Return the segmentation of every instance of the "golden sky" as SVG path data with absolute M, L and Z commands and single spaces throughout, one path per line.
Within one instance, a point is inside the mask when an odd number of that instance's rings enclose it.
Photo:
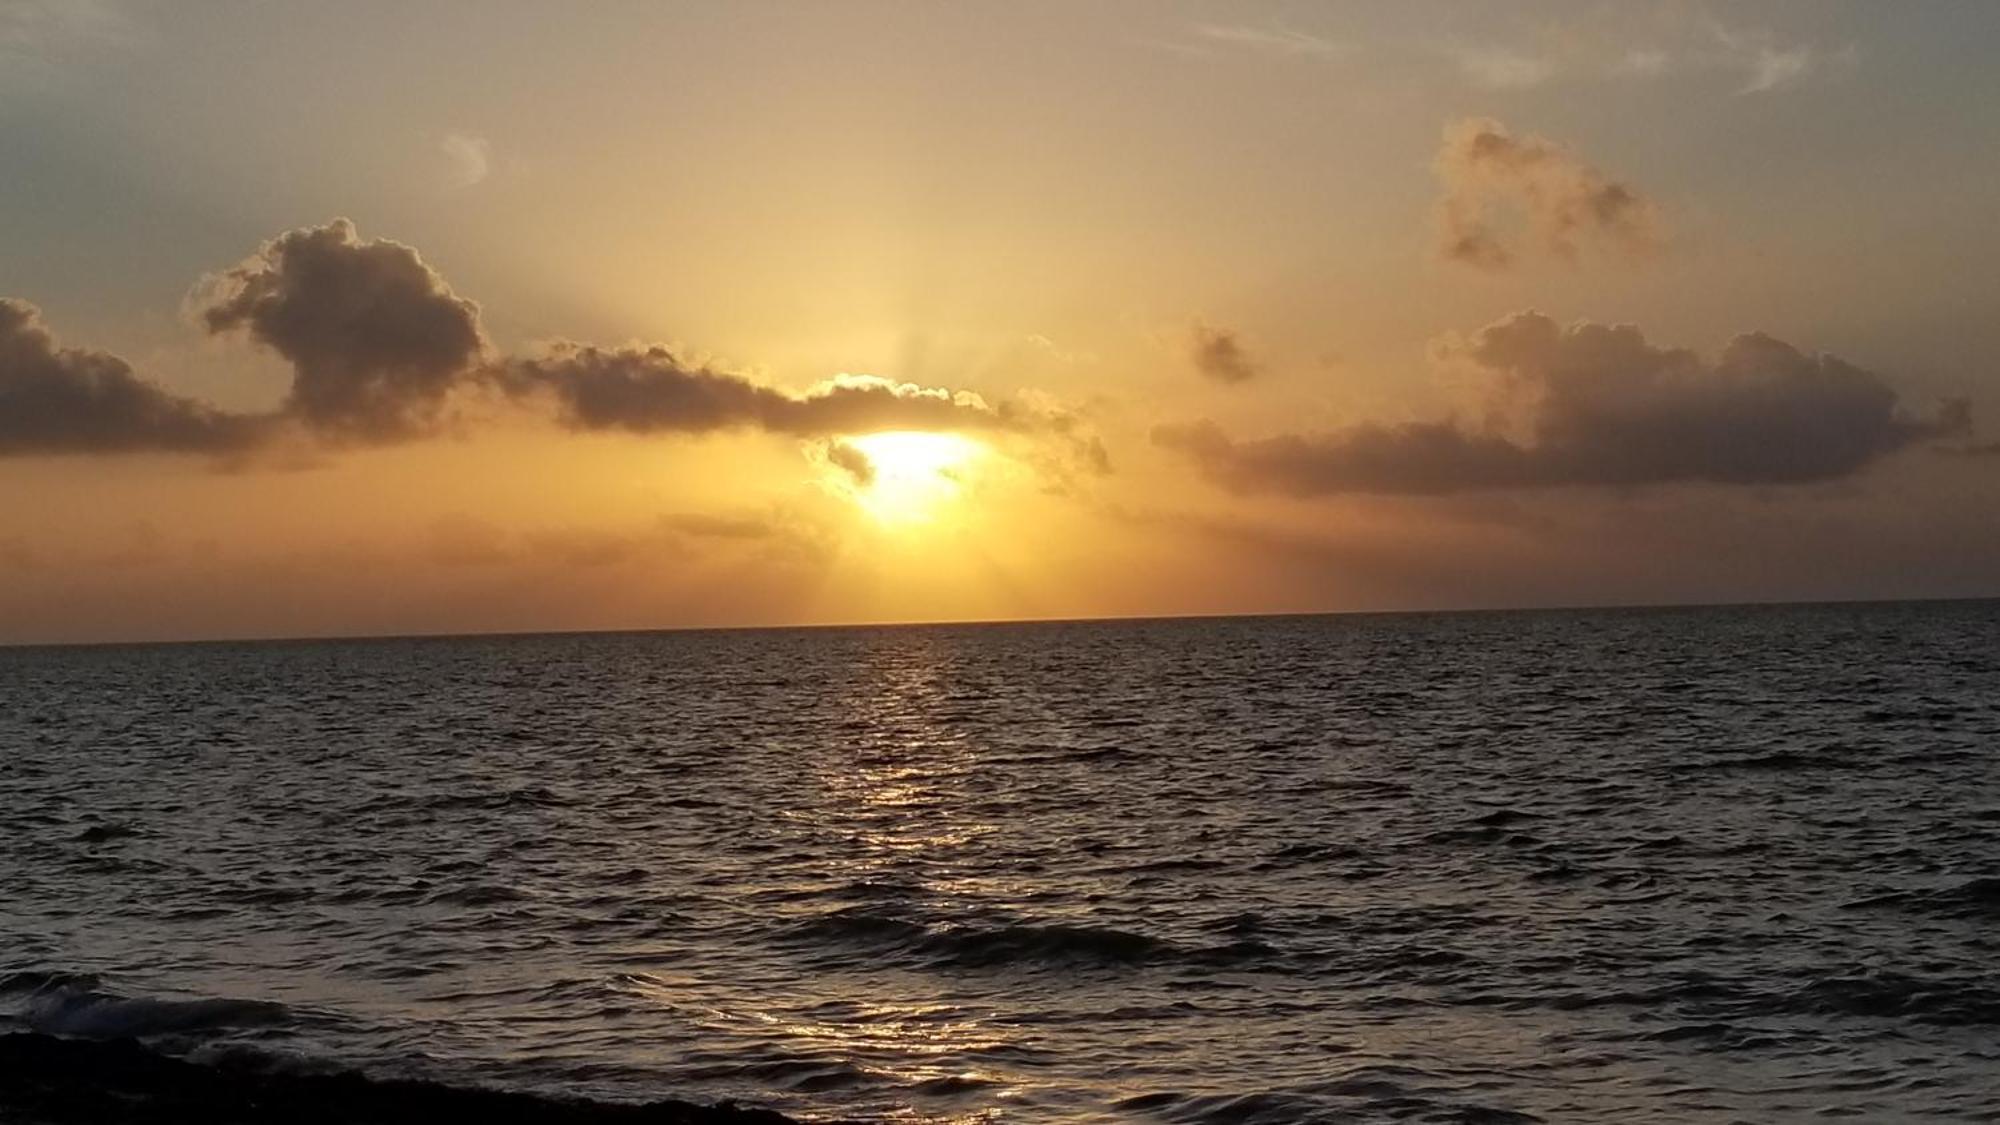
M 2000 315 L 2000 77 L 1986 62 L 2000 7 L 1944 3 L 876 4 L 289 4 L 0 0 L 0 642 L 484 631 L 2000 594 L 2000 447 L 1991 434 Z

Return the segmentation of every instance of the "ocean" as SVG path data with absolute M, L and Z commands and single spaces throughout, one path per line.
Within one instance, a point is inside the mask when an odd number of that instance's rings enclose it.
M 1997 1120 L 2000 1102 L 2000 601 L 1681 609 L 1344 616 L 0 649 L 0 1030 L 14 1043 L 125 1038 L 230 1075 L 336 1072 L 614 1102 L 735 1099 L 809 1120 L 1067 1122 Z

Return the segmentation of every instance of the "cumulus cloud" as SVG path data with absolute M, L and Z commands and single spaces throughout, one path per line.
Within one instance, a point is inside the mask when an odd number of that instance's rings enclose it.
M 388 240 L 361 240 L 350 220 L 338 219 L 324 226 L 294 229 L 266 243 L 253 257 L 209 280 L 198 294 L 196 313 L 211 333 L 242 331 L 290 361 L 295 373 L 286 411 L 324 437 L 368 443 L 402 440 L 431 430 L 447 396 L 478 364 L 485 349 L 477 304 L 459 297 L 413 248 Z
M 1609 178 L 1559 143 L 1534 135 L 1516 136 L 1498 121 L 1469 118 L 1449 125 L 1433 166 L 1444 187 L 1438 206 L 1441 256 L 1448 261 L 1496 271 L 1516 265 L 1530 247 L 1565 261 L 1576 261 L 1585 246 L 1635 260 L 1655 252 L 1661 237 L 1657 206 L 1632 186 Z
M 235 454 L 252 446 L 268 428 L 270 419 L 229 414 L 172 393 L 138 376 L 123 359 L 103 351 L 60 347 L 34 305 L 0 297 L 0 455 L 160 452 Z
M 1436 494 L 1471 490 L 1563 486 L 1631 486 L 1685 482 L 1776 485 L 1838 479 L 1910 445 L 1969 433 L 1969 407 L 1951 402 L 1928 418 L 1908 413 L 1883 377 L 1829 355 L 1808 354 L 1760 332 L 1737 336 L 1712 363 L 1685 349 L 1655 346 L 1635 326 L 1582 323 L 1565 327 L 1538 313 L 1526 311 L 1438 349 L 1443 362 L 1465 365 L 1495 383 L 1502 407 L 1492 424 L 1474 429 L 1452 421 L 1359 425 L 1336 431 L 1236 441 L 1210 421 L 1155 429 L 1154 442 L 1191 458 L 1205 474 L 1230 490 L 1304 496 L 1343 493 Z
M 1230 384 L 1247 382 L 1260 373 L 1260 368 L 1252 359 L 1237 333 L 1229 329 L 1213 327 L 1198 321 L 1191 328 L 1189 341 L 1191 362 L 1202 375 L 1219 382 Z

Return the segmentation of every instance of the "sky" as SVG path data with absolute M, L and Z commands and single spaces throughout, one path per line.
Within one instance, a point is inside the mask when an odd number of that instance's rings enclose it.
M 2000 5 L 1964 2 L 1368 3 L 343 3 L 0 0 L 0 643 L 2000 595 L 2000 68 Z

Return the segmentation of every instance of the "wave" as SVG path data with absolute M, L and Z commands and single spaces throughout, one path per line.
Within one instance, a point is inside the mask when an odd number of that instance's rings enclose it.
M 396 1125 L 448 1121 L 565 1125 L 626 1122 L 654 1125 L 798 1125 L 793 1119 L 773 1111 L 723 1104 L 711 1107 L 671 1099 L 641 1104 L 597 1102 L 398 1079 L 372 1079 L 352 1071 L 330 1074 L 267 1073 L 229 1065 L 205 1066 L 149 1050 L 130 1038 L 103 1042 L 18 1033 L 0 1035 L 0 1119 L 30 1125 L 111 1125 L 183 1121 L 312 1122 L 316 1125 Z
M 1921 891 L 1892 892 L 1845 904 L 1848 909 L 1898 909 L 1913 913 L 1955 920 L 1969 920 L 2000 917 L 2000 877 L 1989 876 L 1971 879 L 1952 887 Z
M 442 792 L 398 791 L 377 795 L 357 805 L 353 812 L 363 815 L 394 811 L 445 812 L 454 811 L 497 811 L 520 808 L 558 809 L 576 805 L 576 799 L 563 795 L 544 785 L 529 784 L 491 789 Z
M 1414 1086 L 1393 1080 L 1382 1068 L 1366 1068 L 1355 1075 L 1296 1089 L 1242 1094 L 1199 1094 L 1163 1091 L 1124 1099 L 1113 1106 L 1121 1113 L 1200 1125 L 1289 1125 L 1293 1122 L 1331 1120 L 1390 1120 L 1457 1125 L 1530 1125 L 1544 1120 L 1532 1114 L 1438 1096 L 1422 1085 Z
M 1801 984 L 1774 989 L 1747 982 L 1695 975 L 1647 988 L 1532 993 L 1473 991 L 1451 995 L 1450 1004 L 1515 1010 L 1542 1009 L 1570 1011 L 1625 1007 L 1675 1013 L 1678 1027 L 1719 1027 L 1730 1021 L 1761 1020 L 1774 1017 L 1885 1018 L 1935 1026 L 2000 1026 L 2000 993 L 1983 980 L 1884 973 L 1805 975 Z M 1385 997 L 1367 1006 L 1401 1006 L 1408 1002 L 1401 997 Z
M 843 909 L 815 917 L 794 926 L 786 936 L 792 942 L 866 947 L 873 952 L 893 954 L 928 968 L 983 969 L 1042 966 L 1128 968 L 1167 963 L 1239 964 L 1273 956 L 1277 951 L 1262 942 L 1241 940 L 1215 946 L 1187 947 L 1143 933 L 1109 927 L 1058 923 L 1015 922 L 983 925 L 957 923 L 938 925 L 880 915 L 857 909 Z
M 1747 755 L 1705 762 L 1691 768 L 1702 770 L 1713 769 L 1755 772 L 1788 772 L 1808 770 L 1842 770 L 1855 768 L 1859 764 L 1842 748 L 1829 748 L 1816 752 L 1803 752 L 1792 750 L 1779 750 L 1761 754 Z
M 92 824 L 78 832 L 74 838 L 78 842 L 94 844 L 120 840 L 138 835 L 138 829 L 128 825 L 116 823 Z
M 677 1074 L 677 1078 L 690 1081 L 748 1080 L 764 1087 L 776 1087 L 798 1092 L 820 1092 L 874 1083 L 878 1077 L 863 1067 L 837 1059 L 789 1059 L 720 1063 L 683 1068 Z
M 1976 981 L 1923 977 L 1887 972 L 1862 976 L 1827 977 L 1812 981 L 1789 997 L 1788 1007 L 1796 1011 L 1826 1015 L 1899 1018 L 1937 1026 L 1984 1027 L 2000 1025 L 2000 993 Z
M 11 998 L 6 1023 L 40 1034 L 95 1039 L 140 1038 L 166 1035 L 278 1026 L 296 1022 L 290 1009 L 276 1002 L 219 998 L 177 999 L 121 996 L 103 989 L 100 979 L 90 974 L 30 971 L 0 977 L 0 997 Z

